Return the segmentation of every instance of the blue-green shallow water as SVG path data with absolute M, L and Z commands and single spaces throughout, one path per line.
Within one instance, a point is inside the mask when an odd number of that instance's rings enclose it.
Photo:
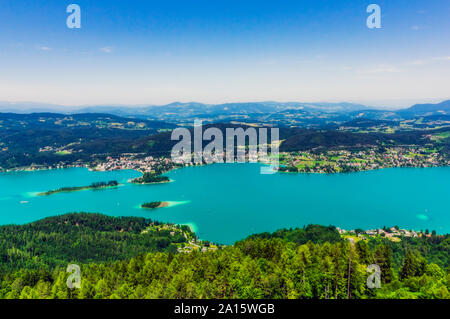
M 53 215 L 76 211 L 97 212 L 115 216 L 140 216 L 167 222 L 190 224 L 194 226 L 200 238 L 228 244 L 254 233 L 274 230 L 285 227 L 294 227 L 312 223 L 337 226 L 348 229 L 380 227 L 398 225 L 404 228 L 420 230 L 435 230 L 439 233 L 450 233 L 450 168 L 398 168 L 348 174 L 321 175 L 317 174 L 286 174 L 260 175 L 260 164 L 217 164 L 201 167 L 192 167 L 175 170 L 167 174 L 175 182 L 155 185 L 133 185 L 126 182 L 129 178 L 139 176 L 137 171 L 92 172 L 82 168 L 33 172 L 0 173 L 0 224 L 25 223 Z M 67 186 L 84 186 L 96 181 L 104 181 L 117 180 L 125 185 L 114 189 L 92 190 L 35 197 L 32 193 Z M 157 200 L 176 202 L 175 206 L 154 210 L 139 209 L 140 203 Z

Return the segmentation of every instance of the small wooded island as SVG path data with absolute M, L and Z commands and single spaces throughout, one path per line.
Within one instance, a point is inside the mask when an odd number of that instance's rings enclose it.
M 152 201 L 154 202 L 143 203 L 141 206 L 141 208 L 152 209 L 165 207 L 169 206 L 169 204 L 168 202 L 156 201 Z
M 101 189 L 111 187 L 115 187 L 119 185 L 119 183 L 115 180 L 107 182 L 95 182 L 88 186 L 72 187 L 63 187 L 61 188 L 40 193 L 36 194 L 39 196 L 46 196 L 62 192 L 69 192 L 85 190 L 90 189 Z
M 166 176 L 156 174 L 148 172 L 145 172 L 142 177 L 139 177 L 132 180 L 132 183 L 142 184 L 146 184 L 165 183 L 170 182 L 169 178 Z

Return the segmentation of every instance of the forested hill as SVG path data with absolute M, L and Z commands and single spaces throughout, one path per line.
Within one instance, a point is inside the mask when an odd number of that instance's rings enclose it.
M 267 233 L 252 236 L 231 246 L 221 248 L 215 251 L 183 253 L 157 252 L 160 248 L 150 245 L 148 249 L 139 243 L 145 242 L 142 231 L 147 223 L 144 219 L 107 217 L 99 215 L 74 214 L 50 218 L 24 226 L 4 226 L 0 228 L 2 248 L 8 252 L 2 254 L 2 265 L 7 269 L 9 264 L 22 267 L 4 272 L 0 284 L 0 298 L 340 298 L 450 298 L 449 288 L 450 276 L 448 266 L 449 236 L 433 236 L 429 238 L 415 238 L 413 242 L 406 242 L 397 246 L 381 239 L 353 242 L 339 238 L 336 228 L 313 225 L 297 229 L 284 229 L 271 234 Z M 63 262 L 78 260 L 81 267 L 81 289 L 69 290 L 66 284 L 68 275 Z M 368 275 L 367 265 L 378 264 L 381 270 L 381 288 L 369 289 L 366 284 Z M 35 257 L 43 262 L 60 259 L 61 265 L 52 270 L 42 264 L 36 269 Z M 34 249 L 40 249 L 38 253 L 47 258 L 26 256 Z M 119 260 L 127 254 L 127 250 L 136 256 Z M 128 249 L 120 249 L 120 243 L 128 245 Z M 11 254 L 15 250 L 14 260 L 10 262 Z M 441 265 L 434 263 L 431 259 L 437 260 Z M 88 263 L 89 258 L 97 261 Z M 112 248 L 106 248 L 108 241 Z M 21 258 L 21 264 L 14 262 Z
M 170 129 L 175 127 L 175 125 L 160 121 L 141 119 L 128 118 L 110 114 L 98 113 L 65 114 L 53 113 L 32 113 L 28 114 L 6 113 L 0 113 L 0 131 L 29 130 L 42 129 L 49 130 L 56 129 L 93 128 L 114 128 L 136 130 L 150 130 L 155 132 L 159 129 Z
M 98 158 L 103 159 L 105 154 L 119 154 L 129 152 L 136 152 L 134 141 L 175 127 L 175 125 L 163 122 L 141 119 L 126 118 L 108 114 L 75 114 L 71 115 L 54 113 L 36 113 L 28 114 L 0 113 L 0 168 L 6 169 L 29 166 L 33 164 L 47 166 L 59 164 L 74 164 L 77 160 L 85 163 Z
M 144 253 L 160 251 L 176 251 L 176 244 L 187 242 L 182 233 L 192 234 L 187 226 L 170 226 L 178 231 L 171 233 L 167 226 L 147 219 L 135 217 L 111 217 L 99 214 L 76 213 L 46 218 L 39 221 L 23 225 L 14 225 L 0 226 L 0 272 L 11 271 L 21 268 L 32 269 L 49 269 L 61 265 L 66 265 L 71 262 L 77 262 L 81 263 L 114 261 L 134 257 Z
M 356 246 L 366 243 L 368 248 L 375 249 L 379 245 L 387 246 L 389 249 L 393 267 L 399 270 L 405 257 L 409 251 L 417 253 L 424 257 L 428 262 L 437 264 L 444 269 L 450 270 L 450 235 L 433 235 L 429 237 L 404 237 L 399 241 L 393 241 L 382 236 L 375 236 L 371 237 L 366 241 L 357 241 Z M 271 233 L 261 233 L 250 236 L 249 239 L 279 239 L 301 245 L 311 242 L 322 244 L 343 242 L 344 240 L 334 226 L 309 225 L 303 228 L 289 229 L 281 229 Z

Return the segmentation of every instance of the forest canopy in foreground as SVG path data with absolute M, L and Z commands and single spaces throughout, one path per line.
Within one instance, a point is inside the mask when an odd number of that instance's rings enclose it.
M 0 298 L 450 298 L 449 250 L 450 240 L 449 235 L 418 238 L 403 238 L 401 242 L 390 242 L 386 239 L 378 238 L 352 243 L 339 237 L 336 228 L 313 225 L 298 229 L 284 229 L 271 234 L 267 233 L 252 236 L 231 246 L 221 247 L 215 251 L 183 253 L 177 253 L 168 248 L 182 238 L 170 242 L 171 234 L 157 232 L 158 236 L 145 232 L 150 221 L 138 218 L 116 218 L 95 214 L 71 214 L 51 218 L 21 226 L 0 226 L 2 277 L 0 287 Z M 68 263 L 78 263 L 81 267 L 81 289 L 68 290 L 66 282 L 69 275 L 65 268 Z M 381 267 L 381 288 L 369 289 L 366 283 L 368 275 L 367 266 L 375 263 Z M 165 247 L 157 246 L 163 237 L 167 240 Z

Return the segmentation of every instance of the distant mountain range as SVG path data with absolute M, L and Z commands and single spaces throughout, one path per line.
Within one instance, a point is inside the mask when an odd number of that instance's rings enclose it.
M 290 109 L 295 109 L 307 111 L 319 111 L 332 113 L 335 112 L 347 112 L 359 110 L 367 110 L 372 108 L 364 105 L 349 103 L 312 103 L 290 102 L 270 102 L 251 102 L 235 103 L 213 104 L 206 104 L 195 102 L 181 103 L 183 102 L 176 102 L 165 105 L 142 107 L 122 107 L 96 106 L 81 108 L 77 112 L 89 113 L 87 112 L 102 113 L 109 113 L 121 115 L 137 115 L 155 116 L 160 117 L 162 113 L 166 116 L 188 117 L 197 116 L 214 116 L 230 114 L 245 114 L 268 113 L 272 113 Z
M 0 112 L 26 113 L 41 112 L 63 112 L 64 110 L 68 113 L 107 113 L 114 114 L 118 113 L 125 114 L 151 114 L 163 110 L 167 112 L 177 112 L 188 109 L 200 113 L 221 113 L 225 111 L 230 112 L 245 112 L 249 113 L 274 112 L 282 110 L 295 108 L 309 110 L 320 110 L 324 112 L 343 112 L 372 109 L 377 109 L 365 105 L 345 102 L 339 103 L 331 103 L 277 102 L 274 101 L 260 102 L 225 103 L 221 104 L 207 104 L 196 102 L 175 102 L 165 105 L 133 106 L 111 105 L 99 105 L 80 107 L 70 107 L 51 104 L 28 102 L 4 102 L 0 101 Z
M 93 113 L 109 114 L 123 117 L 174 123 L 184 123 L 191 122 L 196 118 L 209 122 L 238 122 L 276 124 L 290 126 L 320 127 L 326 125 L 345 122 L 360 118 L 376 120 L 384 120 L 397 121 L 424 116 L 450 115 L 450 100 L 435 104 L 416 104 L 407 109 L 395 110 L 382 110 L 360 104 L 343 102 L 337 103 L 274 102 L 276 101 L 213 104 L 207 104 L 196 102 L 190 102 L 186 103 L 176 102 L 165 105 L 153 106 L 94 106 L 75 108 L 65 108 L 66 114 Z M 7 111 L 19 113 L 44 112 L 56 112 L 59 106 L 34 103 L 14 103 L 0 102 L 0 111 Z

